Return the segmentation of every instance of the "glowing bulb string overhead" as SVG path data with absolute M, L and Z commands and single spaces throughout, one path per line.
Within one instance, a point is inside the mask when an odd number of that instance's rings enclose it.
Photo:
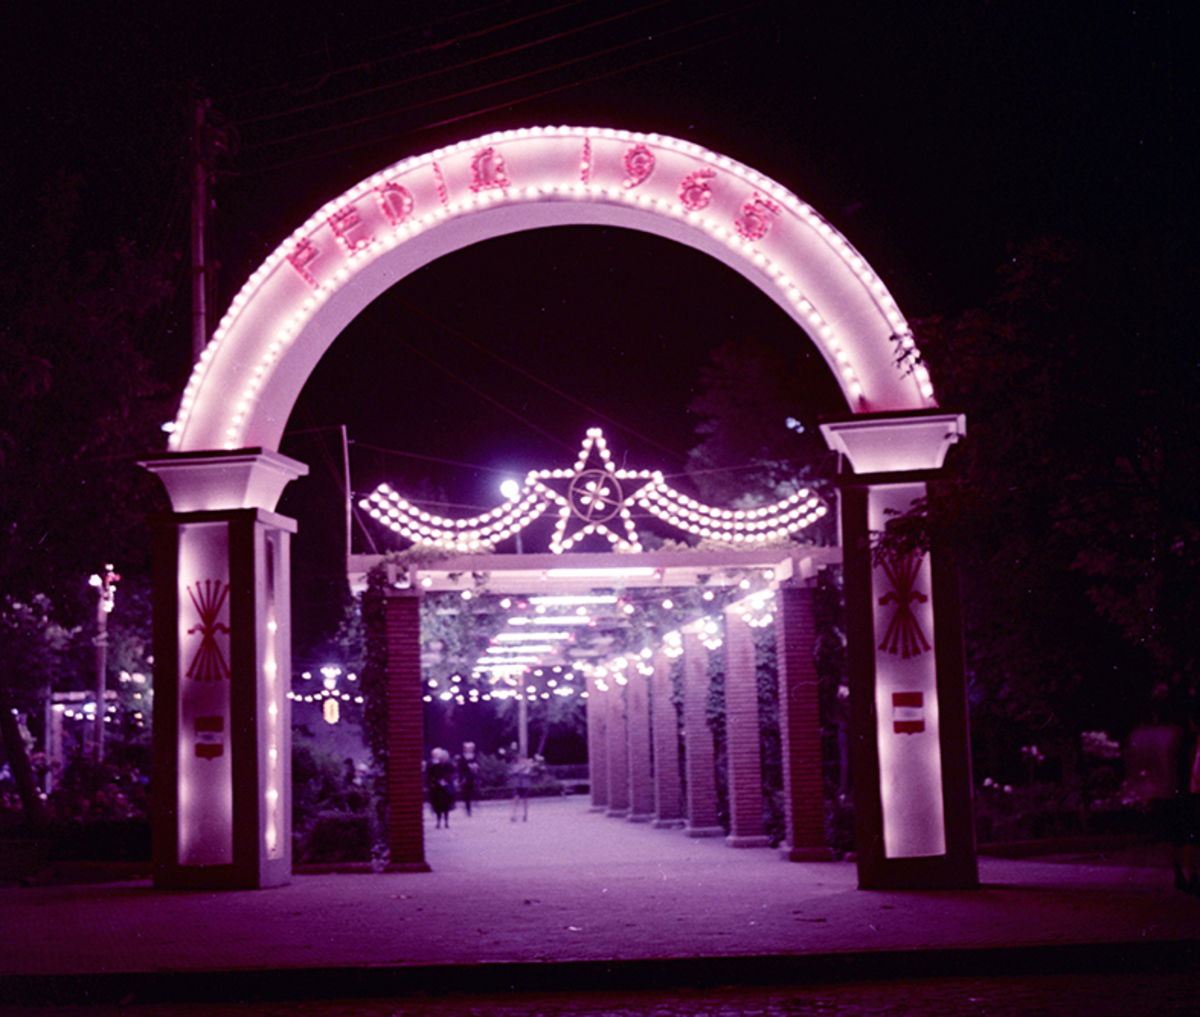
M 589 429 L 573 468 L 531 470 L 516 494 L 488 512 L 468 518 L 451 518 L 429 513 L 408 501 L 384 483 L 359 504 L 373 519 L 413 543 L 466 553 L 489 551 L 551 510 L 557 517 L 550 545 L 551 552 L 561 554 L 593 534 L 607 539 L 615 551 L 636 552 L 643 550 L 633 519 L 632 506 L 640 508 L 677 529 L 697 537 L 745 547 L 783 540 L 810 526 L 829 512 L 825 502 L 806 488 L 778 502 L 748 510 L 721 509 L 700 503 L 669 486 L 658 471 L 616 469 L 600 428 Z

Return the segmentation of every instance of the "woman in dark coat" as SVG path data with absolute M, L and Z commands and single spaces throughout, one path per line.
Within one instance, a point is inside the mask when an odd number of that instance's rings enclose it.
M 449 826 L 449 815 L 454 806 L 455 793 L 454 788 L 454 771 L 448 751 L 436 747 L 431 753 L 430 762 L 426 772 L 429 800 L 436 817 L 436 827 Z

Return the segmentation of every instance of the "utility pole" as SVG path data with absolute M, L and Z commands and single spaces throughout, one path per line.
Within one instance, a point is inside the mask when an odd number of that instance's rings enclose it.
M 216 173 L 216 162 L 219 155 L 231 156 L 237 149 L 237 136 L 234 127 L 212 112 L 210 99 L 198 98 L 193 101 L 191 112 L 190 160 L 191 164 L 190 247 L 192 278 L 192 363 L 196 362 L 207 344 L 209 336 L 208 317 L 209 294 L 213 268 L 207 256 L 207 230 L 213 205 L 211 185 Z
M 206 260 L 206 229 L 209 206 L 209 180 L 211 171 L 210 160 L 206 158 L 207 117 L 210 106 L 208 99 L 195 99 L 192 111 L 191 157 L 192 168 L 191 221 L 192 316 L 192 364 L 197 362 L 208 341 L 207 308 L 208 267 Z
M 89 580 L 90 585 L 97 589 L 97 634 L 94 640 L 96 655 L 95 711 L 93 725 L 92 763 L 98 768 L 103 760 L 104 729 L 107 707 L 106 701 L 107 681 L 107 650 L 108 646 L 107 619 L 115 604 L 115 588 L 121 577 L 113 570 L 112 564 L 106 564 L 104 574 L 93 574 Z

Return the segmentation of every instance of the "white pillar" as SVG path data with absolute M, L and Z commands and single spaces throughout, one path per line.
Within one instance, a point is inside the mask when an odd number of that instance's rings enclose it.
M 855 747 L 855 823 L 860 885 L 866 888 L 930 888 L 978 884 L 971 811 L 970 760 L 957 581 L 936 544 L 932 549 L 876 563 L 871 544 L 895 513 L 908 512 L 940 475 L 949 447 L 965 435 L 965 418 L 958 414 L 919 412 L 865 417 L 821 425 L 828 444 L 847 457 L 854 472 L 840 478 L 845 565 L 851 719 Z
M 187 453 L 141 463 L 164 481 L 175 512 L 155 522 L 155 569 L 154 878 L 157 886 L 225 889 L 279 886 L 291 878 L 290 625 L 290 538 L 296 523 L 272 512 L 285 483 L 308 472 L 306 466 L 275 453 L 244 449 L 233 453 Z

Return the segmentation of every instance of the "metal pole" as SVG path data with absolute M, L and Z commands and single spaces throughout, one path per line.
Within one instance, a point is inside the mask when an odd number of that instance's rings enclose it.
M 103 760 L 104 727 L 106 708 L 105 698 L 106 686 L 107 654 L 107 615 L 105 590 L 101 587 L 98 591 L 97 612 L 97 634 L 95 638 L 96 655 L 95 710 L 93 724 L 92 763 L 98 768 Z
M 106 714 L 107 662 L 108 635 L 107 630 L 107 617 L 113 608 L 115 600 L 115 586 L 121 577 L 114 572 L 112 564 L 106 564 L 104 574 L 90 576 L 89 584 L 97 589 L 97 634 L 94 641 L 96 650 L 95 709 L 93 724 L 92 762 L 98 768 L 103 760 L 104 728 Z

